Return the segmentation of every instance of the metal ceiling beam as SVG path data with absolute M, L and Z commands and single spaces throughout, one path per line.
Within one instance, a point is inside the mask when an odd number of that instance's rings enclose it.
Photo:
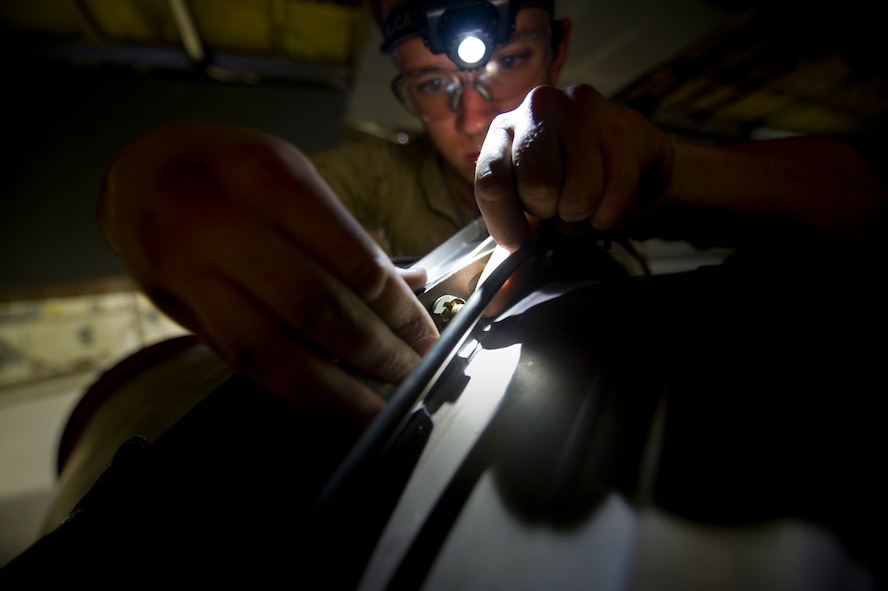
M 172 13 L 174 21 L 186 52 L 191 60 L 197 64 L 204 64 L 206 57 L 206 52 L 201 38 L 194 21 L 190 8 L 185 0 L 168 0 L 168 4 Z
M 349 88 L 352 80 L 352 72 L 348 67 L 296 62 L 281 59 L 257 58 L 232 54 L 214 54 L 212 67 L 203 69 L 208 77 L 229 82 L 252 83 L 273 82 L 287 84 L 303 84 L 324 86 L 335 90 L 344 91 Z M 29 48 L 26 54 L 36 58 L 52 59 L 84 66 L 89 65 L 100 67 L 107 65 L 124 66 L 143 73 L 150 71 L 194 71 L 195 65 L 182 51 L 170 49 L 104 45 L 60 45 Z

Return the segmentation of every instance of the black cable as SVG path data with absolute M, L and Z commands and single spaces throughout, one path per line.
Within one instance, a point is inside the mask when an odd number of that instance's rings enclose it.
M 392 443 L 410 418 L 410 413 L 423 398 L 479 321 L 483 313 L 501 287 L 522 265 L 546 249 L 547 241 L 540 241 L 520 249 L 503 261 L 467 300 L 465 305 L 442 332 L 440 339 L 425 356 L 417 368 L 394 393 L 381 413 L 362 435 L 342 462 L 321 492 L 316 503 L 307 516 L 310 521 L 318 519 L 333 507 L 342 491 L 347 490 L 349 483 L 356 481 L 371 467 L 373 460 L 379 457 Z

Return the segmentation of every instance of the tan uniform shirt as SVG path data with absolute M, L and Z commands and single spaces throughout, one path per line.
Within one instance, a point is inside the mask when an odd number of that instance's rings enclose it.
M 436 150 L 429 140 L 421 136 L 405 145 L 355 131 L 340 146 L 312 156 L 315 166 L 341 200 L 363 226 L 392 257 L 421 257 L 468 224 L 478 215 L 464 206 L 444 176 Z M 614 244 L 609 253 L 633 275 L 641 275 L 644 271 L 639 259 L 629 253 L 621 246 Z M 634 243 L 634 247 L 641 251 L 641 244 Z
M 311 156 L 315 166 L 341 200 L 363 226 L 392 257 L 418 257 L 424 255 L 474 219 L 478 214 L 464 206 L 445 178 L 435 148 L 427 138 L 419 137 L 404 145 L 365 134 L 352 134 L 340 146 Z

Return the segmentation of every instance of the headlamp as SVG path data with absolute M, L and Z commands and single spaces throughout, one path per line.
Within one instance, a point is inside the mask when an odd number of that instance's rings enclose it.
M 387 54 L 398 44 L 410 38 L 421 36 L 426 45 L 433 54 L 444 53 L 460 70 L 472 70 L 485 66 L 497 45 L 508 41 L 515 29 L 515 16 L 520 9 L 531 7 L 541 7 L 552 13 L 553 0 L 409 0 L 395 6 L 388 14 L 383 25 L 384 42 L 380 50 Z

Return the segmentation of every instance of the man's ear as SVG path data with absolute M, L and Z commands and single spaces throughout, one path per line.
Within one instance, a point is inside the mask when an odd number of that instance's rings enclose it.
M 570 42 L 571 29 L 572 23 L 570 18 L 564 17 L 561 21 L 561 36 L 555 53 L 553 57 L 553 61 L 551 66 L 549 83 L 554 86 L 557 84 L 567 59 Z

